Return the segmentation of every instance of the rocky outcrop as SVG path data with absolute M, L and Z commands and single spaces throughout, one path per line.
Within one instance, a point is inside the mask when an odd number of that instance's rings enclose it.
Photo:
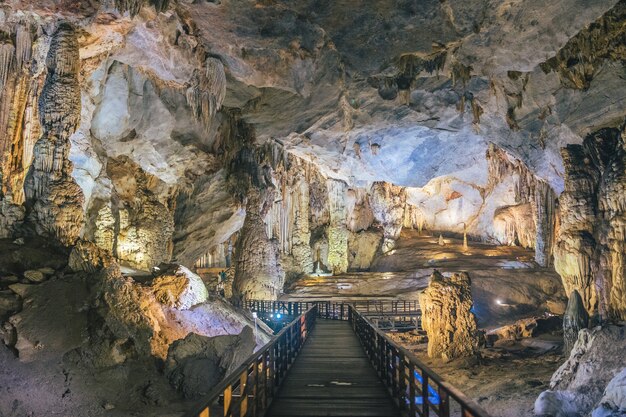
M 38 234 L 51 237 L 66 246 L 73 245 L 78 238 L 82 228 L 84 199 L 82 191 L 72 176 L 72 164 L 69 159 L 70 137 L 78 127 L 81 112 L 80 89 L 78 77 L 80 68 L 79 50 L 77 36 L 74 30 L 69 24 L 61 23 L 52 37 L 46 61 L 47 75 L 39 101 L 39 115 L 43 133 L 35 145 L 33 164 L 26 181 L 25 188 L 28 204 L 30 208 L 29 218 L 34 224 Z
M 89 241 L 79 240 L 71 251 L 68 260 L 68 265 L 72 271 L 76 272 L 83 271 L 93 273 L 99 271 L 112 265 L 113 261 L 113 256 L 106 250 L 99 247 L 95 244 Z
M 165 273 L 146 285 L 142 285 L 131 278 L 122 276 L 118 266 L 115 264 L 103 271 L 97 278 L 99 282 L 99 314 L 103 319 L 107 330 L 118 345 L 130 345 L 135 354 L 141 357 L 154 356 L 165 360 L 170 346 L 174 341 L 185 337 L 192 332 L 207 337 L 239 333 L 246 326 L 254 326 L 253 320 L 231 305 L 220 299 L 206 299 L 206 289 L 199 277 L 180 266 L 170 265 L 164 268 Z M 266 342 L 267 338 L 264 332 L 259 332 L 259 340 Z
M 616 417 L 623 416 L 626 412 L 626 367 L 621 372 L 616 375 L 609 383 L 606 388 L 603 396 L 598 405 L 592 413 L 592 417 Z
M 555 251 L 555 268 L 562 278 L 567 292 L 577 290 L 580 294 L 584 305 L 590 314 L 609 318 L 626 319 L 626 288 L 624 255 L 626 251 L 624 232 L 626 220 L 626 145 L 622 132 L 616 129 L 603 129 L 585 138 L 583 145 L 568 145 L 563 151 L 565 170 L 565 189 L 559 201 L 560 224 Z
M 441 358 L 446 360 L 477 354 L 479 342 L 476 319 L 472 311 L 473 303 L 471 291 L 471 281 L 468 273 L 454 273 L 449 278 L 436 271 L 434 271 L 430 278 L 429 286 L 420 294 L 420 304 L 422 311 L 422 327 L 428 335 L 428 356 L 434 358 Z
M 564 353 L 569 354 L 578 339 L 578 335 L 580 331 L 588 326 L 589 318 L 588 314 L 583 304 L 579 292 L 574 289 L 570 295 L 566 310 L 563 319 Z
M 240 364 L 252 354 L 256 345 L 251 327 L 246 327 L 237 335 L 207 337 L 191 333 L 183 339 L 176 341 L 170 346 L 165 363 L 165 372 L 171 384 L 187 398 L 197 399 L 208 393 L 225 376 L 236 369 Z
M 158 273 L 152 283 L 152 287 L 157 301 L 164 305 L 182 310 L 186 310 L 196 305 L 207 301 L 208 297 L 207 289 L 201 278 L 186 268 L 182 266 L 174 264 L 161 264 L 155 269 Z
M 544 392 L 536 399 L 534 410 L 537 415 L 565 416 L 572 415 L 587 415 L 598 406 L 609 383 L 624 368 L 623 353 L 626 348 L 626 329 L 621 326 L 607 326 L 581 330 L 568 359 L 554 374 L 550 382 L 550 390 Z

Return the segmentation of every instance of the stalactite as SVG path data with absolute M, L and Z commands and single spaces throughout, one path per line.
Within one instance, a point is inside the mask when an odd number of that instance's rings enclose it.
M 28 27 L 22 25 L 18 25 L 16 32 L 16 59 L 17 67 L 20 68 L 30 62 L 32 50 L 32 38 L 31 33 Z
M 536 181 L 535 192 L 533 202 L 533 217 L 535 221 L 536 229 L 535 254 L 535 260 L 542 266 L 546 267 L 552 265 L 552 250 L 554 242 L 555 220 L 555 208 L 556 195 L 549 185 L 543 181 Z
M 14 63 L 15 52 L 15 48 L 12 44 L 8 43 L 4 43 L 0 45 L 0 93 L 2 93 L 10 75 L 12 71 Z
M 202 123 L 206 130 L 210 129 L 213 118 L 220 109 L 226 94 L 226 77 L 223 65 L 220 60 L 210 57 L 205 60 L 204 68 L 195 72 L 192 84 L 186 91 L 186 96 L 187 102 L 190 107 L 195 118 Z
M 516 177 L 515 192 L 518 206 L 497 212 L 494 221 L 497 225 L 513 222 L 511 231 L 503 233 L 506 240 L 518 237 L 524 246 L 535 248 L 535 259 L 541 266 L 550 266 L 553 247 L 556 218 L 555 209 L 556 195 L 549 185 L 544 181 L 536 177 L 525 164 L 513 158 L 504 151 L 491 143 L 487 151 L 488 170 L 489 174 L 487 188 L 488 192 L 493 191 L 497 185 L 506 177 Z M 526 217 L 516 215 L 513 211 L 519 211 L 522 206 L 530 203 L 532 210 L 532 217 L 534 221 L 534 227 L 530 228 L 524 221 Z M 532 240 L 528 241 L 528 232 L 536 233 Z
M 133 17 L 137 15 L 143 6 L 146 0 L 115 0 L 115 5 L 118 11 L 122 13 L 129 12 L 130 16 Z

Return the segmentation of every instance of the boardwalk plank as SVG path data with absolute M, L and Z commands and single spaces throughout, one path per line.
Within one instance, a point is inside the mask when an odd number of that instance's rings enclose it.
M 344 417 L 395 417 L 399 414 L 388 393 L 366 356 L 356 336 L 347 322 L 318 319 L 315 327 L 290 370 L 267 414 L 268 417 L 302 416 L 307 417 L 329 416 Z

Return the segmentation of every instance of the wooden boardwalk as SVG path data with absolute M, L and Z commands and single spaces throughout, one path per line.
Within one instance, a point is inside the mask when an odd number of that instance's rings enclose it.
M 283 382 L 277 396 L 266 415 L 270 417 L 317 416 L 348 416 L 381 417 L 400 416 L 387 391 L 365 354 L 348 321 L 335 321 L 318 319 L 314 328 Z

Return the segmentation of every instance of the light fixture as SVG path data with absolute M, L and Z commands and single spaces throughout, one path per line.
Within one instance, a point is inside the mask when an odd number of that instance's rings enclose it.
M 496 300 L 496 304 L 501 305 L 503 305 L 502 301 L 498 299 Z
M 281 314 L 279 313 L 277 313 L 276 318 L 279 319 L 281 318 Z

